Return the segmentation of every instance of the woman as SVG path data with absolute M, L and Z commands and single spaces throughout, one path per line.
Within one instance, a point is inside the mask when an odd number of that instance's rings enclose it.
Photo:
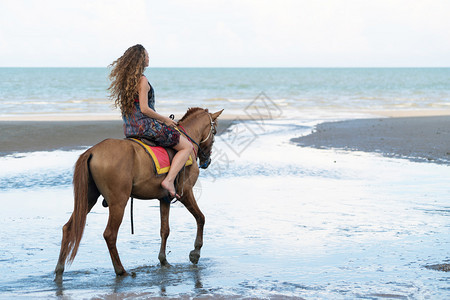
M 192 150 L 191 143 L 175 129 L 176 122 L 167 117 L 158 114 L 155 110 L 155 104 L 154 91 L 144 74 L 144 70 L 149 64 L 149 57 L 148 53 L 142 45 L 137 44 L 127 49 L 124 54 L 110 65 L 112 69 L 109 77 L 112 82 L 109 88 L 111 93 L 110 97 L 115 101 L 115 106 L 120 108 L 124 122 L 124 131 L 126 137 L 135 136 L 143 136 L 155 142 L 158 146 L 167 147 L 171 147 L 177 151 L 174 157 L 168 174 L 160 185 L 169 192 L 172 198 L 176 197 L 179 198 L 174 186 L 174 181 L 177 174 L 185 164 Z

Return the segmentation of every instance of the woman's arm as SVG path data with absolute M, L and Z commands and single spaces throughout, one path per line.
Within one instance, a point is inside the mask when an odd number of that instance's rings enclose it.
M 141 76 L 138 88 L 139 99 L 140 109 L 141 107 L 141 112 L 151 118 L 157 119 L 158 120 L 164 123 L 168 126 L 176 126 L 176 122 L 167 117 L 161 115 L 156 112 L 148 106 L 148 94 L 150 87 L 147 79 L 145 76 Z

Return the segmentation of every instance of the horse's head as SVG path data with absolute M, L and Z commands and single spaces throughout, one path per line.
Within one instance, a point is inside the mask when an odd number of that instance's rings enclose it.
M 196 107 L 194 108 L 189 108 L 185 115 L 180 120 L 178 123 L 185 132 L 186 136 L 196 145 L 198 146 L 198 155 L 200 162 L 200 168 L 206 169 L 211 162 L 211 152 L 214 141 L 214 137 L 216 133 L 217 119 L 223 110 L 211 114 L 207 109 Z
M 212 149 L 216 132 L 217 120 L 218 116 L 224 111 L 222 110 L 215 113 L 209 113 L 207 109 L 205 109 L 208 119 L 206 119 L 206 124 L 203 129 L 201 134 L 201 138 L 199 144 L 200 148 L 198 158 L 199 156 L 200 163 L 199 164 L 200 168 L 206 169 L 211 163 L 211 159 Z

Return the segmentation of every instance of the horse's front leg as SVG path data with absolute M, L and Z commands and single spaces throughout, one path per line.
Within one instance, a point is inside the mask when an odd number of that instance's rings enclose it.
M 196 238 L 194 244 L 194 250 L 191 251 L 189 256 L 191 263 L 197 264 L 199 260 L 200 256 L 200 251 L 203 244 L 203 230 L 205 222 L 205 218 L 203 214 L 199 208 L 194 197 L 192 189 L 185 191 L 186 194 L 180 200 L 185 206 L 189 210 L 196 220 L 197 224 L 197 233 Z
M 160 200 L 160 211 L 161 227 L 160 231 L 161 239 L 161 246 L 158 258 L 159 258 L 162 267 L 163 266 L 170 266 L 166 258 L 166 247 L 167 239 L 169 235 L 170 231 L 169 223 L 169 219 L 170 203 L 163 200 Z

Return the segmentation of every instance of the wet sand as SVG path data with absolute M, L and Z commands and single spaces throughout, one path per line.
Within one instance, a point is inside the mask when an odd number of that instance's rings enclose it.
M 0 156 L 18 152 L 45 151 L 59 149 L 65 150 L 76 149 L 87 146 L 91 146 L 108 138 L 124 139 L 122 120 L 70 120 L 66 121 L 60 120 L 47 120 L 43 119 L 31 121 L 13 120 L 0 121 Z M 237 118 L 233 116 L 229 116 L 219 119 L 218 128 L 218 134 L 222 133 Z
M 160 243 L 159 210 L 158 201 L 134 201 L 134 235 L 131 234 L 130 205 L 127 209 L 118 237 L 118 249 L 125 269 L 136 276 L 116 277 L 102 233 L 108 220 L 108 211 L 99 201 L 88 215 L 86 227 L 75 262 L 67 267 L 61 284 L 55 283 L 53 272 L 59 252 L 62 225 L 68 220 L 73 209 L 71 182 L 72 167 L 81 151 L 60 151 L 1 157 L 0 186 L 11 186 L 0 191 L 0 198 L 4 204 L 0 212 L 0 272 L 6 276 L 0 277 L 0 298 L 117 299 L 127 298 L 278 299 L 372 299 L 388 298 L 403 299 L 449 299 L 448 285 L 450 273 L 426 267 L 449 263 L 449 174 L 447 165 L 392 159 L 370 153 L 327 150 L 295 146 L 290 139 L 310 132 L 311 127 L 298 120 L 275 120 L 264 124 L 238 123 L 232 133 L 242 132 L 241 140 L 232 134 L 222 134 L 215 142 L 217 158 L 207 170 L 203 170 L 194 191 L 198 203 L 206 218 L 203 247 L 199 265 L 190 264 L 188 256 L 193 247 L 196 229 L 195 219 L 179 202 L 171 205 L 170 234 L 167 249 L 167 257 L 173 268 L 159 267 L 158 255 Z
M 407 158 L 411 160 L 450 164 L 450 115 L 420 116 L 410 116 L 401 113 L 399 117 L 360 119 L 336 122 L 328 122 L 317 125 L 311 134 L 291 139 L 300 146 L 319 148 L 332 148 L 370 152 L 377 152 L 389 157 L 396 157 Z M 0 156 L 18 152 L 45 151 L 59 149 L 67 150 L 80 148 L 93 145 L 107 138 L 115 138 L 120 139 L 124 137 L 123 133 L 122 122 L 119 117 L 87 116 L 82 119 L 70 117 L 62 118 L 37 117 L 26 121 L 20 118 L 0 119 Z M 219 135 L 227 130 L 231 124 L 246 119 L 242 116 L 226 115 L 219 119 L 218 131 Z M 397 116 L 398 113 L 386 112 L 382 115 L 390 116 Z
M 395 157 L 406 158 L 415 161 L 423 161 L 444 164 L 450 164 L 450 116 L 428 116 L 424 117 L 409 117 L 387 118 L 361 119 L 336 122 L 328 122 L 317 125 L 312 134 L 292 139 L 292 141 L 297 143 L 301 146 L 319 148 L 333 148 L 349 150 L 357 150 L 367 152 L 376 152 L 388 157 Z

